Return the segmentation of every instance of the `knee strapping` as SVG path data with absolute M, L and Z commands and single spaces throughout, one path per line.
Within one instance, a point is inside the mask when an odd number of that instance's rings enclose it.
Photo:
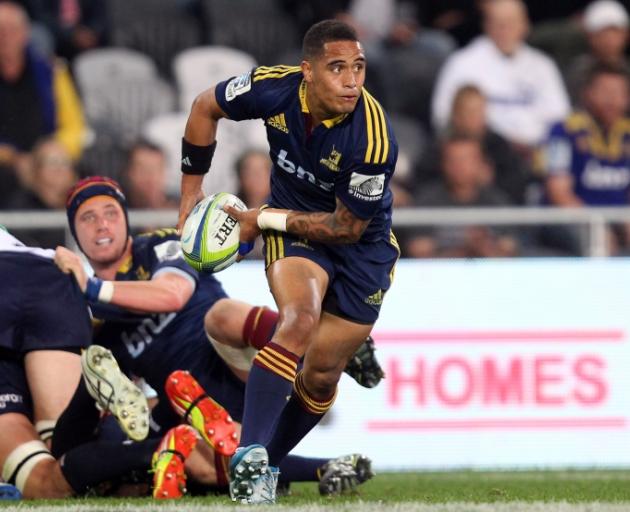
M 256 348 L 250 347 L 243 348 L 241 349 L 232 347 L 219 342 L 206 333 L 209 340 L 220 357 L 230 366 L 238 370 L 245 371 L 249 371 L 252 365 L 253 360 L 257 352 Z
M 40 438 L 44 443 L 51 439 L 53 435 L 56 424 L 56 420 L 40 420 L 35 423 L 35 428 Z
M 55 460 L 43 442 L 38 440 L 34 440 L 25 443 L 19 446 L 12 451 L 6 459 L 2 469 L 2 477 L 6 482 L 14 485 L 22 492 L 23 492 L 30 473 L 39 462 L 46 459 Z

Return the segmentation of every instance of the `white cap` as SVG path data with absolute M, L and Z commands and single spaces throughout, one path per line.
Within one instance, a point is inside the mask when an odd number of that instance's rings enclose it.
M 586 31 L 591 32 L 595 32 L 609 27 L 620 28 L 627 28 L 629 24 L 629 19 L 628 14 L 621 4 L 613 0 L 597 0 L 589 4 L 585 11 L 583 20 Z

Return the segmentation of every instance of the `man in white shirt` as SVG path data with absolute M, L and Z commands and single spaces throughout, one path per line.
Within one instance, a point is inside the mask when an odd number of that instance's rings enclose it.
M 438 78 L 432 103 L 432 116 L 436 130 L 442 130 L 447 122 L 455 92 L 463 85 L 476 85 L 488 99 L 488 122 L 493 130 L 519 146 L 532 147 L 542 140 L 552 123 L 565 117 L 569 111 L 569 101 L 559 71 L 551 59 L 524 43 L 529 27 L 525 4 L 519 0 L 495 0 L 488 3 L 484 10 L 484 34 L 472 41 L 469 45 L 453 54 L 446 62 Z

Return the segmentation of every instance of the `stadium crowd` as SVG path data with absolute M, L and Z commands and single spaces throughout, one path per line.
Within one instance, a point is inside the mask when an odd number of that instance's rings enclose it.
M 301 35 L 313 22 L 335 17 L 357 28 L 369 61 L 366 86 L 390 114 L 401 148 L 392 188 L 396 207 L 557 206 L 627 205 L 630 175 L 626 146 L 628 127 L 628 6 L 615 0 L 555 2 L 493 0 L 434 2 L 413 0 L 239 1 L 240 19 L 229 16 L 229 0 L 19 0 L 0 3 L 0 209 L 60 209 L 65 193 L 77 177 L 105 174 L 122 182 L 132 208 L 172 208 L 179 194 L 178 143 L 192 99 L 205 85 L 260 64 L 298 64 Z M 498 229 L 480 226 L 462 229 L 418 229 L 399 232 L 404 257 L 550 255 L 581 255 L 580 235 L 567 228 Z M 237 192 L 264 185 L 266 173 L 261 155 L 256 165 L 242 167 L 248 153 L 266 149 L 262 125 L 252 122 L 227 125 L 219 141 L 221 146 L 203 190 Z M 63 240 L 63 231 L 30 230 L 18 233 L 26 242 L 50 248 Z M 617 225 L 609 229 L 609 254 L 625 254 L 630 242 L 626 226 Z M 259 203 L 266 191 L 258 190 L 244 200 Z

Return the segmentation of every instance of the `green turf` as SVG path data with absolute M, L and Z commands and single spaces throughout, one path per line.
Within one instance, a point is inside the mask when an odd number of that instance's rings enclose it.
M 516 501 L 535 502 L 555 502 L 564 501 L 569 503 L 592 502 L 627 502 L 630 511 L 630 471 L 539 471 L 517 472 L 482 472 L 467 471 L 461 472 L 426 473 L 381 473 L 373 480 L 364 484 L 356 495 L 333 498 L 320 498 L 314 483 L 293 484 L 291 496 L 280 498 L 278 502 L 287 505 L 320 504 L 332 508 L 336 505 L 364 502 L 394 503 L 399 502 L 436 503 L 459 502 L 494 503 Z M 55 501 L 37 501 L 21 502 L 21 506 L 54 505 L 119 505 L 125 501 L 133 508 L 144 508 L 157 503 L 149 499 L 91 498 Z M 207 505 L 230 504 L 227 496 L 210 496 L 202 498 L 184 498 L 180 505 L 190 504 Z M 16 503 L 0 502 L 0 507 Z

